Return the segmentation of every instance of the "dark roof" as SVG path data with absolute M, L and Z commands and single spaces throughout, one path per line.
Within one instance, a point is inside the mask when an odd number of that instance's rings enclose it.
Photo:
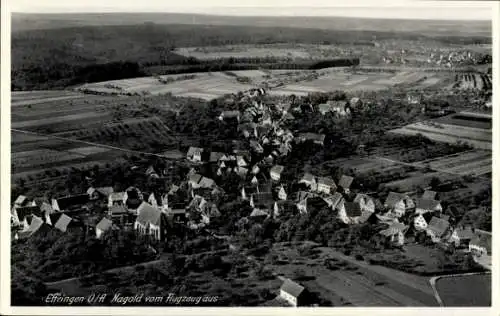
M 212 152 L 210 153 L 210 157 L 209 161 L 212 162 L 216 162 L 224 156 L 224 153 L 220 152 Z
M 426 210 L 434 210 L 440 203 L 440 201 L 427 199 L 419 198 L 420 199 L 416 199 L 416 208 L 418 208 Z
M 161 211 L 155 208 L 148 203 L 144 202 L 139 206 L 139 207 L 137 211 L 138 215 L 136 221 L 144 225 L 148 223 L 155 225 L 159 225 L 160 224 L 161 216 Z
M 360 206 L 358 203 L 350 202 L 344 202 L 346 213 L 347 216 L 350 217 L 356 217 L 361 216 L 362 212 L 361 211 Z
M 80 206 L 88 202 L 89 198 L 88 194 L 78 194 L 80 195 L 75 195 L 56 199 L 60 210 L 62 210 L 74 207 Z
M 72 220 L 73 219 L 65 214 L 62 214 L 59 218 L 57 222 L 55 223 L 54 227 L 58 229 L 63 232 L 66 232 L 68 226 Z
M 439 237 L 443 235 L 449 227 L 450 226 L 449 222 L 441 218 L 436 217 L 432 217 L 432 218 L 428 224 L 427 230 L 428 229 L 434 232 Z
M 127 207 L 130 209 L 135 209 L 139 207 L 143 201 L 144 200 L 142 200 L 138 198 L 128 198 L 126 202 Z
M 256 193 L 251 195 L 252 199 L 255 206 L 261 206 L 268 207 L 274 203 L 273 194 L 271 193 L 266 192 L 262 193 Z
M 386 200 L 384 204 L 387 207 L 391 208 L 395 206 L 396 204 L 397 203 L 402 200 L 407 200 L 409 197 L 407 195 L 399 193 L 394 192 L 390 192 L 386 199 Z
M 351 185 L 354 179 L 354 178 L 349 176 L 343 175 L 342 175 L 339 181 L 339 186 L 345 189 L 350 188 Z
M 112 221 L 106 218 L 104 218 L 96 225 L 96 229 L 98 229 L 104 232 L 108 230 L 108 229 L 112 227 Z
M 17 212 L 17 215 L 20 222 L 24 220 L 27 216 L 32 215 L 42 216 L 42 211 L 41 213 L 40 207 L 36 206 L 26 206 L 24 207 L 19 207 L 14 210 Z
M 428 199 L 432 200 L 436 198 L 437 194 L 437 192 L 428 190 L 425 190 L 425 191 L 422 196 L 422 199 Z
M 319 177 L 318 180 L 318 184 L 321 184 L 326 185 L 330 187 L 336 187 L 335 181 L 329 177 Z
M 280 289 L 281 290 L 297 298 L 298 297 L 304 292 L 305 288 L 297 283 L 289 279 L 285 279 Z

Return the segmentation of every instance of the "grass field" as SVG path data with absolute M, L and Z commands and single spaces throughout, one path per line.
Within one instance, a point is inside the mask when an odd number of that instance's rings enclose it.
M 491 274 L 482 274 L 478 275 L 466 275 L 440 278 L 436 282 L 436 287 L 445 307 L 486 307 L 491 306 L 491 281 Z
M 358 261 L 337 252 L 331 248 L 319 247 L 320 253 L 317 257 L 306 258 L 300 257 L 295 249 L 288 246 L 275 245 L 271 254 L 277 254 L 285 263 L 270 264 L 272 268 L 281 275 L 292 278 L 297 274 L 296 270 L 302 271 L 305 275 L 304 281 L 299 281 L 307 287 L 319 292 L 326 298 L 334 302 L 342 302 L 342 305 L 348 305 L 368 307 L 383 306 L 437 306 L 434 296 L 427 278 L 406 273 L 379 266 L 371 265 L 363 261 Z M 323 263 L 326 258 L 334 259 L 338 268 L 334 270 L 328 269 Z
M 483 175 L 492 172 L 492 156 L 491 152 L 482 150 L 474 150 L 468 152 L 450 155 L 451 156 L 442 157 L 429 160 L 420 163 L 422 166 L 427 165 L 433 169 L 453 173 L 465 175 L 467 174 L 472 175 Z

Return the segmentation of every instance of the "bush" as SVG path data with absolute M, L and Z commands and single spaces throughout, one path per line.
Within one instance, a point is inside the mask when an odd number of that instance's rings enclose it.
M 355 257 L 355 259 L 359 261 L 363 261 L 364 259 L 363 255 L 359 254 L 356 254 Z
M 347 256 L 350 256 L 351 254 L 351 250 L 349 249 L 347 249 L 343 251 L 343 254 Z

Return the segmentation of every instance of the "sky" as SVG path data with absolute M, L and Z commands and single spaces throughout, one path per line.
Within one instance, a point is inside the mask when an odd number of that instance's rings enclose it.
M 56 0 L 9 0 L 10 11 L 19 12 L 48 13 L 81 12 L 161 12 L 194 13 L 223 15 L 262 16 L 335 16 L 381 18 L 399 18 L 469 20 L 491 20 L 493 1 L 430 1 L 408 0 L 241 0 L 184 0 L 180 1 L 162 0 L 72 0 L 69 6 L 66 1 Z

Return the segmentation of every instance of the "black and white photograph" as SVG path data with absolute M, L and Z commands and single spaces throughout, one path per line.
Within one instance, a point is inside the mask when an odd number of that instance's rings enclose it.
M 464 307 L 491 308 L 493 299 L 493 236 L 493 93 L 497 72 L 493 66 L 495 1 L 478 1 L 276 1 L 206 1 L 90 1 L 19 0 L 8 4 L 10 67 L 2 61 L 2 91 L 2 132 L 10 144 L 2 143 L 2 154 L 8 154 L 7 178 L 2 177 L 2 279 L 10 280 L 9 307 L 72 307 L 83 315 L 89 307 L 173 307 L 196 308 L 223 307 L 302 308 L 392 307 L 435 308 Z

